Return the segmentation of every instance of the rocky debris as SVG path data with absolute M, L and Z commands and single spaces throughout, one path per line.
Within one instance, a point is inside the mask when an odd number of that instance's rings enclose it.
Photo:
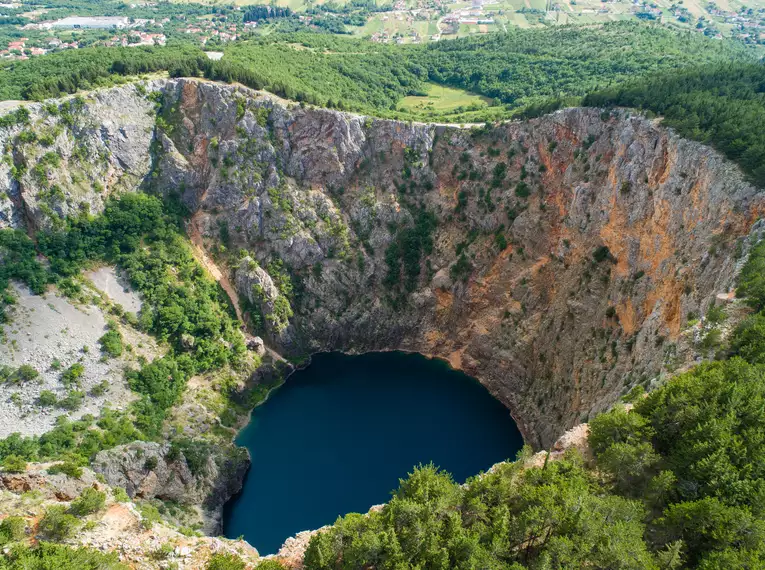
M 92 471 L 85 469 L 81 477 L 75 478 L 59 473 L 54 474 L 47 472 L 51 464 L 31 464 L 24 473 L 9 473 L 0 471 L 0 491 L 7 491 L 11 493 L 18 494 L 34 491 L 44 498 L 60 501 L 71 501 L 78 497 L 86 487 L 91 487 L 100 489 L 104 486 L 96 479 Z
M 287 538 L 276 554 L 265 557 L 267 559 L 272 558 L 277 560 L 289 569 L 298 570 L 303 570 L 303 557 L 312 537 L 321 532 L 329 529 L 330 525 L 319 528 L 320 529 L 299 532 L 295 536 Z
M 141 308 L 142 302 L 138 294 L 131 289 L 127 276 L 120 272 L 114 266 L 102 266 L 88 271 L 84 274 L 94 285 L 97 289 L 101 291 L 113 302 L 121 307 L 126 311 L 138 314 Z
M 3 342 L 0 352 L 0 364 L 15 368 L 25 364 L 31 366 L 40 374 L 36 379 L 18 384 L 0 384 L 0 438 L 16 432 L 26 435 L 38 435 L 53 428 L 57 417 L 67 414 L 75 420 L 87 414 L 97 415 L 107 403 L 114 409 L 122 409 L 135 398 L 124 380 L 125 366 L 137 366 L 137 358 L 142 355 L 151 361 L 160 351 L 154 339 L 127 326 L 120 327 L 126 342 L 136 348 L 131 352 L 125 351 L 121 357 L 103 360 L 98 340 L 107 330 L 107 314 L 105 304 L 81 303 L 65 298 L 52 287 L 44 296 L 34 295 L 24 286 L 12 283 L 13 291 L 17 301 L 10 315 L 10 322 L 0 325 L 0 338 Z M 62 373 L 76 362 L 85 367 L 77 388 L 86 393 L 80 408 L 74 411 L 40 406 L 36 400 L 44 390 L 52 391 L 59 399 L 65 398 L 69 390 L 62 381 Z M 88 394 L 92 389 L 103 381 L 107 381 L 108 389 L 101 395 Z M 98 298 L 95 289 L 90 298 Z
M 222 507 L 233 495 L 240 491 L 245 474 L 251 463 L 245 448 L 225 448 L 201 442 L 193 442 L 185 450 L 180 446 L 150 442 L 136 442 L 99 452 L 93 461 L 92 468 L 103 477 L 110 486 L 124 488 L 130 498 L 155 499 L 202 506 L 204 513 L 205 532 L 216 535 L 221 529 Z

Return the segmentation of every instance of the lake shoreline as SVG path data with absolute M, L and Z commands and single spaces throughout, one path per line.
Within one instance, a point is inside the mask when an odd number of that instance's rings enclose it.
M 510 413 L 478 380 L 452 367 L 447 360 L 405 351 L 378 351 L 360 354 L 318 353 L 295 365 L 251 412 L 249 420 L 236 435 L 233 442 L 248 449 L 252 464 L 244 479 L 241 492 L 227 503 L 224 510 L 224 532 L 226 536 L 242 535 L 265 554 L 275 553 L 286 540 L 300 531 L 322 527 L 346 512 L 368 512 L 369 506 L 387 502 L 391 491 L 414 466 L 431 462 L 450 472 L 459 482 L 502 461 L 513 458 L 524 442 Z M 279 398 L 278 407 L 261 407 L 274 398 Z M 303 374 L 295 383 L 295 372 Z

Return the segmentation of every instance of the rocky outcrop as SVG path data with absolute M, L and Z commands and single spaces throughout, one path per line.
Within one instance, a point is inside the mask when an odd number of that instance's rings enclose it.
M 98 92 L 77 112 L 71 132 L 83 132 L 90 161 L 104 148 L 103 172 L 110 175 L 101 195 L 138 188 L 181 195 L 208 250 L 229 252 L 229 266 L 239 294 L 270 345 L 295 357 L 323 350 L 364 351 L 402 348 L 442 358 L 478 379 L 511 410 L 528 443 L 547 448 L 567 429 L 613 403 L 624 392 L 696 358 L 682 333 L 689 316 L 704 313 L 718 295 L 732 289 L 737 261 L 747 248 L 746 235 L 763 210 L 762 196 L 733 165 L 708 147 L 682 139 L 654 121 L 623 111 L 571 108 L 536 119 L 473 129 L 396 122 L 297 106 L 245 88 L 180 78 L 146 83 L 146 97 L 131 85 Z M 33 227 L 43 227 L 47 212 L 35 207 L 46 189 L 23 175 L 14 201 Z M 135 131 L 120 140 L 121 116 L 111 107 L 134 109 L 153 126 L 153 100 L 162 99 L 153 133 Z M 41 152 L 13 142 L 13 156 L 33 167 Z M 58 122 L 32 104 L 33 128 Z M 68 170 L 78 171 L 77 156 L 61 143 Z M 76 207 L 77 195 L 68 177 L 59 186 Z M 105 134 L 88 127 L 107 117 L 112 123 Z M 11 129 L 0 137 L 12 141 L 19 131 Z M 96 210 L 103 199 L 89 195 Z M 152 166 L 136 157 L 154 157 Z
M 147 442 L 135 442 L 97 453 L 92 465 L 94 471 L 100 474 L 110 486 L 123 488 L 131 498 L 146 499 L 159 499 L 178 503 L 202 506 L 204 511 L 204 532 L 216 535 L 221 533 L 221 508 L 230 498 L 241 490 L 243 478 L 250 464 L 245 448 L 218 449 L 198 443 L 194 449 L 184 451 L 166 444 Z M 186 457 L 190 452 L 194 454 L 192 460 Z
M 152 155 L 149 149 L 154 136 L 154 103 L 139 94 L 136 86 L 126 86 L 118 89 L 98 91 L 86 97 L 71 97 L 66 100 L 25 106 L 30 112 L 30 123 L 0 129 L 0 137 L 7 151 L 0 169 L 0 227 L 27 227 L 29 231 L 51 226 L 57 219 L 83 211 L 98 212 L 103 208 L 107 196 L 113 193 L 135 190 L 150 172 Z M 11 207 L 4 205 L 3 195 Z
M 22 473 L 8 473 L 0 470 L 0 519 L 11 516 L 21 518 L 27 530 L 28 542 L 36 542 L 40 537 L 36 536 L 39 522 L 50 507 L 67 508 L 85 489 L 92 488 L 104 494 L 104 504 L 98 511 L 79 516 L 76 531 L 62 541 L 66 544 L 91 548 L 103 552 L 115 552 L 123 563 L 136 570 L 154 570 L 170 568 L 181 570 L 196 570 L 207 567 L 212 554 L 217 553 L 234 555 L 242 559 L 250 569 L 260 561 L 256 550 L 243 540 L 232 540 L 198 536 L 187 528 L 182 532 L 166 520 L 159 521 L 153 516 L 146 517 L 144 506 L 125 499 L 124 495 L 106 485 L 101 478 L 88 468 L 83 468 L 81 474 L 71 475 L 52 473 L 51 464 L 29 464 Z
M 71 501 L 80 496 L 84 489 L 91 487 L 102 489 L 102 484 L 97 480 L 92 471 L 85 469 L 79 477 L 71 477 L 62 473 L 49 472 L 51 466 L 43 464 L 28 469 L 20 473 L 0 472 L 0 492 L 7 492 L 18 495 L 23 493 L 34 492 L 40 497 L 59 501 Z

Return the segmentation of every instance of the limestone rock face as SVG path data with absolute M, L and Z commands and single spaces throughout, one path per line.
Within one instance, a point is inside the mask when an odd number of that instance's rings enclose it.
M 131 498 L 148 499 L 157 498 L 162 500 L 202 506 L 205 513 L 205 531 L 209 534 L 219 533 L 221 529 L 221 508 L 232 496 L 241 490 L 242 482 L 250 463 L 246 450 L 242 448 L 234 448 L 226 450 L 215 450 L 212 446 L 194 452 L 199 455 L 191 462 L 182 451 L 172 451 L 170 445 L 150 442 L 136 442 L 97 453 L 92 465 L 94 471 L 102 475 L 110 486 L 124 488 Z
M 235 273 L 237 289 L 243 297 L 247 299 L 252 306 L 257 308 L 263 320 L 263 324 L 271 337 L 278 340 L 282 346 L 288 346 L 291 342 L 288 318 L 280 316 L 280 312 L 285 310 L 280 307 L 289 306 L 289 302 L 276 286 L 270 275 L 251 258 L 248 256 L 242 259 Z
M 6 148 L 11 147 L 10 160 L 0 165 L 0 227 L 21 227 L 25 225 L 31 230 L 49 227 L 55 220 L 84 210 L 96 213 L 103 209 L 106 198 L 111 194 L 135 190 L 150 172 L 152 159 L 149 147 L 154 137 L 154 118 L 153 103 L 139 94 L 134 85 L 99 91 L 85 97 L 73 97 L 47 104 L 31 104 L 26 106 L 30 113 L 30 124 L 0 129 L 0 140 Z
M 345 113 L 302 107 L 241 87 L 187 79 L 149 81 L 144 91 L 161 94 L 161 108 L 131 85 L 97 92 L 74 116 L 73 141 L 63 131 L 54 142 L 65 163 L 43 183 L 32 174 L 45 149 L 14 142 L 20 128 L 6 129 L 0 137 L 12 143 L 14 160 L 30 164 L 17 183 L 0 164 L 0 187 L 8 186 L 6 202 L 0 200 L 0 224 L 44 227 L 52 183 L 64 188 L 65 200 L 53 201 L 53 212 L 72 212 L 83 195 L 97 210 L 110 192 L 143 189 L 182 196 L 207 247 L 225 246 L 230 255 L 231 280 L 252 311 L 260 311 L 261 334 L 270 347 L 295 356 L 325 350 L 360 351 L 405 349 L 443 358 L 476 378 L 510 409 L 527 441 L 537 448 L 550 446 L 564 431 L 611 405 L 624 391 L 692 362 L 696 355 L 683 332 L 689 315 L 703 314 L 718 295 L 730 292 L 753 224 L 765 209 L 761 192 L 746 181 L 739 169 L 710 148 L 681 138 L 655 121 L 624 111 L 572 108 L 535 119 L 473 129 L 379 120 Z M 80 169 L 83 155 L 92 167 L 82 179 L 104 179 L 104 191 L 75 194 L 72 174 Z M 31 104 L 35 130 L 48 128 L 60 121 Z
M 85 470 L 80 478 L 69 477 L 61 473 L 51 474 L 45 469 L 32 469 L 22 473 L 14 473 L 0 472 L 0 491 L 6 491 L 17 494 L 33 491 L 39 493 L 41 497 L 50 498 L 59 501 L 71 501 L 80 496 L 84 489 L 90 487 L 101 487 L 90 470 Z

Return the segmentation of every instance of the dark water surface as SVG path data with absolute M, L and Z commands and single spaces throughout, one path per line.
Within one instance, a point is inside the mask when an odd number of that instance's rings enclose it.
M 366 512 L 370 506 L 387 501 L 400 480 L 418 464 L 431 462 L 450 472 L 460 482 L 499 461 L 514 457 L 522 445 L 522 438 L 508 411 L 471 377 L 450 369 L 446 363 L 414 354 L 391 352 L 348 356 L 337 353 L 317 354 L 306 369 L 296 372 L 265 403 L 254 411 L 251 422 L 240 434 L 236 442 L 249 448 L 253 461 L 241 494 L 228 504 L 224 519 L 225 535 L 232 538 L 242 535 L 263 554 L 274 553 L 288 536 L 334 522 L 337 516 L 350 512 Z

